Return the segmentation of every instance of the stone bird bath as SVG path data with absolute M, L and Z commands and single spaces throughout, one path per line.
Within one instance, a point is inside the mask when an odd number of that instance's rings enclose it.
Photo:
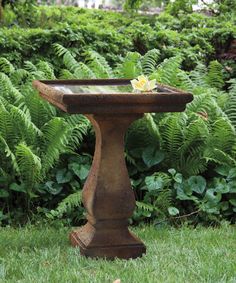
M 136 94 L 132 93 L 132 88 L 129 80 L 125 79 L 103 79 L 101 80 L 68 80 L 34 81 L 33 85 L 39 92 L 42 97 L 62 110 L 71 114 L 77 113 L 84 114 L 91 122 L 94 128 L 96 135 L 96 144 L 93 162 L 89 175 L 83 189 L 83 203 L 86 209 L 88 221 L 86 225 L 71 232 L 70 237 L 71 244 L 74 246 L 79 246 L 81 254 L 90 257 L 99 257 L 113 259 L 116 257 L 124 259 L 140 257 L 146 250 L 145 244 L 132 233 L 128 230 L 128 220 L 132 215 L 135 208 L 135 200 L 128 174 L 124 157 L 124 136 L 127 129 L 132 122 L 142 117 L 144 113 L 153 112 L 180 112 L 185 110 L 186 104 L 193 99 L 192 95 L 176 89 L 165 86 L 158 86 L 154 92 Z

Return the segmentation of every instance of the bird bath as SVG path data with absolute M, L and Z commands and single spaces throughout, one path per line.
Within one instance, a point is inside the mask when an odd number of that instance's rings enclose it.
M 136 94 L 132 93 L 132 88 L 129 80 L 125 79 L 103 79 L 101 80 L 68 80 L 34 81 L 33 84 L 43 98 L 64 111 L 72 114 L 77 113 L 84 114 L 91 122 L 94 128 L 96 135 L 96 143 L 94 157 L 91 169 L 83 189 L 83 203 L 86 209 L 88 221 L 86 225 L 71 232 L 70 237 L 71 244 L 74 246 L 79 246 L 81 254 L 90 257 L 101 257 L 111 259 L 116 257 L 125 259 L 138 257 L 145 253 L 146 248 L 142 241 L 129 231 L 128 226 L 128 220 L 132 215 L 135 208 L 135 200 L 130 181 L 124 157 L 124 136 L 127 129 L 132 122 L 142 117 L 144 113 L 153 112 L 180 112 L 185 110 L 186 104 L 192 100 L 192 95 L 176 89 L 165 86 L 158 86 L 154 92 Z

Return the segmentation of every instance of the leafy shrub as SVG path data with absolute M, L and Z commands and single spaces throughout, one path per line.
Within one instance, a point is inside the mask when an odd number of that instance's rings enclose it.
M 64 64 L 69 68 L 61 73 L 62 78 L 70 76 L 76 78 L 103 77 L 105 73 L 110 76 L 135 77 L 142 73 L 148 74 L 153 78 L 157 78 L 159 82 L 170 84 L 195 93 L 195 100 L 189 104 L 185 113 L 161 114 L 146 114 L 144 118 L 135 122 L 130 128 L 126 136 L 126 156 L 128 167 L 137 201 L 137 208 L 133 218 L 134 221 L 150 220 L 163 221 L 181 218 L 178 213 L 190 215 L 201 221 L 216 222 L 224 217 L 234 222 L 234 189 L 220 192 L 224 197 L 218 199 L 208 198 L 212 193 L 219 192 L 218 183 L 227 182 L 228 174 L 225 179 L 217 177 L 219 165 L 227 168 L 232 171 L 236 163 L 236 158 L 234 149 L 236 144 L 235 138 L 236 134 L 233 126 L 221 107 L 219 97 L 223 96 L 225 101 L 230 101 L 231 96 L 219 90 L 222 86 L 222 66 L 216 61 L 212 61 L 208 68 L 200 64 L 192 72 L 188 73 L 181 70 L 181 57 L 175 57 L 165 60 L 156 67 L 160 52 L 153 50 L 142 56 L 136 52 L 128 54 L 117 67 L 112 71 L 106 60 L 96 53 L 88 53 L 86 63 L 78 63 L 69 51 L 57 44 L 55 48 L 59 56 L 62 56 Z M 73 208 L 80 205 L 76 198 L 81 196 L 76 194 L 68 197 L 60 203 L 57 209 L 48 214 L 49 218 L 61 217 Z M 206 180 L 204 175 L 212 175 Z M 226 206 L 225 199 L 229 202 Z
M 63 189 L 59 187 L 53 187 L 52 183 L 46 183 L 47 190 L 43 189 L 41 185 L 48 175 L 52 167 L 59 161 L 59 157 L 63 154 L 69 153 L 80 145 L 84 136 L 90 126 L 89 122 L 82 115 L 75 115 L 69 116 L 59 114 L 56 109 L 40 99 L 36 91 L 33 90 L 31 84 L 33 79 L 46 78 L 54 78 L 53 69 L 47 62 L 41 62 L 36 66 L 29 62 L 26 62 L 25 69 L 17 69 L 8 61 L 4 58 L 0 58 L 0 92 L 0 144 L 1 142 L 0 153 L 1 162 L 0 169 L 0 195 L 2 206 L 2 214 L 8 213 L 9 220 L 15 212 L 15 220 L 23 211 L 30 212 L 35 204 L 40 205 L 41 201 L 39 197 L 47 192 L 51 193 L 51 198 Z M 16 209 L 20 210 L 17 216 Z M 58 190 L 56 194 L 55 189 Z
M 20 9 L 12 9 L 9 7 L 4 8 L 5 16 L 3 26 L 0 30 L 0 44 L 1 56 L 6 58 L 20 67 L 26 59 L 34 63 L 39 59 L 48 61 L 52 63 L 57 72 L 61 67 L 60 63 L 53 50 L 53 44 L 56 42 L 64 46 L 77 55 L 83 62 L 84 56 L 84 52 L 88 50 L 93 50 L 104 56 L 112 66 L 119 62 L 120 56 L 123 57 L 129 51 L 136 51 L 143 54 L 152 49 L 158 49 L 160 53 L 160 62 L 167 58 L 179 55 L 183 58 L 183 65 L 184 69 L 190 70 L 196 67 L 196 62 L 201 61 L 204 63 L 216 59 L 216 55 L 224 50 L 224 46 L 228 46 L 232 40 L 236 35 L 235 27 L 233 18 L 223 18 L 223 16 L 211 17 L 195 13 L 180 15 L 176 18 L 165 12 L 158 16 L 147 16 L 133 15 L 103 11 L 89 10 L 72 7 L 47 7 L 42 6 L 38 7 L 31 5 L 32 11 L 34 17 L 29 16 L 29 7 L 24 7 L 22 4 Z
M 70 116 L 61 113 L 38 97 L 31 85 L 33 79 L 75 78 L 79 79 L 112 77 L 133 78 L 143 73 L 160 82 L 181 88 L 194 94 L 194 101 L 189 104 L 185 113 L 159 114 L 148 114 L 142 119 L 137 121 L 130 127 L 125 139 L 126 147 L 125 155 L 138 205 L 132 221 L 137 222 L 151 220 L 157 222 L 189 218 L 193 221 L 218 222 L 222 217 L 235 223 L 235 194 L 234 189 L 235 147 L 235 131 L 236 127 L 235 108 L 235 62 L 220 62 L 216 60 L 236 35 L 233 16 L 225 15 L 211 17 L 195 13 L 185 14 L 177 13 L 177 17 L 165 12 L 158 16 L 144 16 L 80 9 L 69 7 L 37 7 L 33 5 L 25 7 L 21 5 L 18 10 L 7 6 L 4 10 L 4 19 L 1 23 L 0 34 L 0 162 L 0 223 L 17 223 L 37 212 L 43 215 L 47 214 L 48 219 L 63 218 L 74 224 L 83 221 L 83 208 L 81 204 L 81 190 L 90 165 L 94 144 L 94 135 L 87 120 L 80 115 Z M 176 14 L 173 6 L 171 11 Z

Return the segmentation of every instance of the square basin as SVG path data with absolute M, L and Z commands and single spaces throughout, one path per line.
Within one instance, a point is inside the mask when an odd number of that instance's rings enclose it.
M 95 79 L 91 80 L 48 80 L 34 81 L 33 84 L 39 92 L 41 96 L 62 110 L 69 113 L 93 114 L 136 113 L 161 112 L 175 112 L 184 111 L 186 104 L 192 100 L 192 94 L 164 85 L 157 85 L 157 88 L 150 92 L 134 93 L 129 79 Z

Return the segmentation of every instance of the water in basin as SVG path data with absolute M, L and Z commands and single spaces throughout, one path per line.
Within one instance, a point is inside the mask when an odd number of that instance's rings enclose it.
M 113 85 L 68 85 L 64 84 L 66 85 L 51 85 L 51 86 L 60 91 L 66 94 L 84 94 L 82 93 L 91 94 L 100 94 L 98 93 L 105 94 L 112 94 L 132 92 L 132 87 L 128 85 L 119 85 L 121 86 Z
M 53 88 L 62 92 L 65 94 L 110 94 L 129 93 L 133 93 L 133 89 L 131 85 L 85 85 L 55 84 L 48 84 Z M 153 91 L 156 92 L 172 92 L 171 90 L 161 87 L 156 86 L 158 87 Z

